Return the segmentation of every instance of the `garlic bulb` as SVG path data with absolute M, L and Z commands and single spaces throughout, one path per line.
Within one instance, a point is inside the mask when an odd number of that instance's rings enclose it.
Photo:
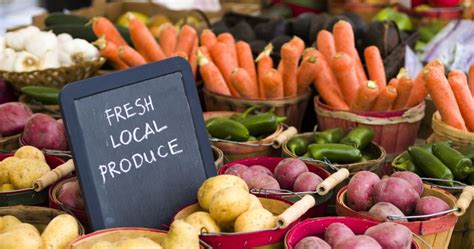
M 38 57 L 43 57 L 46 52 L 46 51 L 55 49 L 58 45 L 58 43 L 57 38 L 55 34 L 51 32 L 40 32 L 31 36 L 27 42 L 26 43 L 26 51 L 33 54 Z
M 6 45 L 11 48 L 12 48 L 17 51 L 19 51 L 24 50 L 27 42 L 31 40 L 30 37 L 38 33 L 40 33 L 40 31 L 37 27 L 33 26 L 28 26 L 28 27 L 15 31 L 6 33 L 5 36 Z
M 58 44 L 60 45 L 73 40 L 72 36 L 67 33 L 62 33 L 57 36 Z
M 99 52 L 97 48 L 85 40 L 81 39 L 76 39 L 62 44 L 60 54 L 60 60 L 62 64 L 68 61 L 68 56 L 71 61 L 75 63 L 80 63 L 84 61 L 91 61 L 97 59 L 99 56 Z
M 59 56 L 58 50 L 56 49 L 52 49 L 54 50 L 48 50 L 44 55 L 42 59 L 41 57 L 39 69 L 41 70 L 51 68 L 56 68 L 60 67 Z
M 16 57 L 14 65 L 14 71 L 19 72 L 28 72 L 36 70 L 38 70 L 40 65 L 40 61 L 39 58 L 32 54 L 28 52 L 23 51 L 16 54 Z
M 5 48 L 5 50 L 0 55 L 0 70 L 5 71 L 9 71 L 9 72 L 13 71 L 15 61 L 16 57 L 16 54 L 14 50 L 10 48 Z

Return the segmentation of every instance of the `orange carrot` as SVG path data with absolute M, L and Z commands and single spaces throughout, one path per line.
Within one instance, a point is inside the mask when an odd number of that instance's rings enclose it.
M 327 61 L 331 61 L 331 59 L 336 53 L 335 43 L 333 35 L 329 31 L 323 30 L 322 30 L 318 33 L 317 38 L 317 47 L 319 51 L 323 54 L 326 60 Z
M 457 70 L 452 70 L 448 75 L 448 80 L 455 97 L 460 110 L 462 116 L 467 127 L 469 131 L 474 132 L 474 100 L 470 92 L 469 87 L 467 82 L 467 78 L 464 72 Z
M 342 110 L 349 110 L 349 105 L 345 102 L 338 85 L 334 74 L 329 64 L 324 57 L 317 49 L 315 54 L 316 58 L 317 69 L 315 77 L 313 84 L 324 101 L 327 104 L 337 109 Z
M 142 65 L 147 63 L 143 56 L 137 52 L 137 51 L 132 48 L 128 46 L 119 46 L 117 50 L 118 55 L 121 60 L 126 63 L 129 67 L 133 67 Z
M 179 33 L 177 42 L 175 50 L 175 53 L 180 52 L 180 51 L 186 53 L 189 59 L 192 52 L 193 45 L 195 44 L 195 40 L 198 39 L 197 36 L 196 30 L 192 27 L 191 26 L 186 24 L 186 25 L 182 26 L 182 27 Z
M 227 33 L 221 33 L 221 34 L 217 36 L 217 41 L 226 44 L 230 52 L 231 56 L 232 57 L 228 59 L 230 60 L 231 59 L 237 63 L 238 65 L 238 62 L 235 45 L 235 40 L 231 33 L 225 32 Z
M 453 92 L 444 74 L 440 69 L 433 67 L 429 67 L 423 70 L 423 78 L 426 83 L 427 90 L 430 94 L 435 106 L 439 112 L 443 121 L 447 124 L 455 128 L 465 131 L 468 131 L 465 124 L 455 97 Z
M 199 43 L 198 39 L 195 39 L 191 54 L 189 58 L 189 62 L 191 66 L 194 78 L 196 78 L 197 69 L 198 63 L 197 64 L 197 59 L 198 41 Z
M 315 48 L 311 47 L 310 48 L 306 48 L 303 52 L 302 56 L 302 60 L 305 60 L 309 58 L 310 57 L 317 57 L 317 54 L 322 52 L 316 50 Z
M 104 36 L 106 40 L 112 42 L 118 46 L 123 46 L 128 45 L 117 29 L 112 22 L 108 19 L 104 17 L 94 17 L 91 21 L 92 25 L 92 29 L 94 33 L 97 37 L 102 37 Z
M 117 51 L 117 45 L 112 42 L 106 40 L 105 37 L 101 37 L 96 41 L 92 43 L 99 48 L 101 56 L 105 57 L 109 63 L 111 63 L 115 70 L 123 70 L 128 68 L 128 65 L 119 58 Z
M 163 24 L 160 28 L 159 43 L 164 53 L 167 57 L 169 57 L 173 56 L 176 47 L 177 41 L 177 35 L 178 31 L 177 31 L 176 27 L 169 23 L 165 23 L 167 24 Z
M 251 79 L 253 84 L 257 85 L 257 76 L 254 59 L 253 56 L 250 45 L 246 42 L 244 41 L 240 41 L 235 44 L 237 54 L 238 62 L 239 67 L 245 69 L 249 75 Z
M 391 110 L 393 104 L 397 97 L 397 90 L 395 87 L 388 85 L 384 90 L 379 93 L 379 95 L 375 101 L 371 110 L 371 111 L 376 112 L 387 112 Z
M 293 37 L 288 43 L 292 44 L 296 49 L 297 55 L 298 53 L 300 57 L 301 56 L 305 48 L 305 44 L 303 40 L 297 36 L 293 36 Z
M 284 93 L 285 97 L 292 97 L 297 95 L 297 80 L 296 76 L 297 76 L 298 65 L 299 59 L 301 55 L 296 47 L 290 43 L 287 43 L 282 46 L 281 51 L 282 75 L 283 82 L 284 86 Z
M 204 87 L 208 90 L 212 92 L 224 95 L 231 95 L 230 91 L 221 73 L 217 67 L 203 55 L 199 53 L 198 56 L 198 62 L 199 66 L 200 74 L 203 79 L 204 83 Z
M 277 69 L 281 75 L 283 72 L 283 64 L 281 60 L 280 61 L 278 65 Z
M 398 83 L 396 86 L 398 95 L 395 101 L 392 106 L 392 110 L 401 110 L 407 107 L 407 104 L 411 94 L 414 83 L 414 81 L 411 77 L 406 74 L 403 74 L 398 81 Z
M 221 42 L 216 42 L 218 43 L 214 44 L 210 50 L 211 57 L 216 66 L 218 67 L 224 78 L 229 87 L 232 96 L 239 96 L 238 92 L 234 89 L 230 79 L 231 74 L 233 69 L 238 67 L 237 62 L 231 59 L 230 51 L 225 44 Z
M 258 97 L 258 90 L 257 86 L 251 83 L 251 81 L 250 77 L 246 71 L 247 70 L 245 70 L 241 68 L 236 68 L 232 71 L 231 76 L 231 82 L 232 86 L 236 89 L 240 96 L 244 98 L 257 99 Z
M 366 76 L 358 53 L 355 44 L 355 38 L 353 30 L 351 25 L 348 21 L 340 20 L 333 27 L 333 34 L 335 42 L 336 52 L 343 52 L 349 55 L 354 61 L 354 70 L 356 70 L 356 74 L 359 82 L 360 83 L 367 81 L 367 76 Z
M 361 85 L 357 91 L 357 92 L 351 104 L 350 109 L 353 111 L 367 111 L 371 110 L 373 104 L 379 94 L 378 84 L 374 81 L 370 80 Z
M 472 64 L 469 69 L 469 87 L 472 95 L 474 96 L 474 64 Z
M 263 77 L 265 73 L 269 70 L 273 68 L 273 61 L 270 55 L 272 53 L 273 47 L 271 43 L 270 42 L 258 56 L 256 59 L 257 65 L 258 86 L 259 92 L 259 97 L 262 98 L 266 98 L 263 88 Z
M 371 80 L 376 82 L 380 90 L 383 90 L 386 86 L 386 78 L 385 71 L 382 58 L 379 49 L 375 46 L 369 46 L 364 50 L 364 54 L 367 67 L 368 74 L 370 79 Z
M 355 96 L 359 87 L 358 79 L 356 74 L 354 62 L 352 58 L 348 55 L 339 51 L 332 59 L 331 63 L 331 67 L 333 70 L 337 80 L 340 89 L 346 103 L 351 103 Z
M 397 88 L 397 86 L 399 82 L 400 81 L 396 78 L 392 78 L 389 82 L 388 86 L 390 86 L 396 88 Z
M 198 48 L 198 52 L 199 52 L 209 60 L 212 61 L 212 59 L 208 48 L 204 46 L 199 46 Z
M 316 77 L 316 72 L 318 68 L 316 63 L 317 57 L 315 56 L 310 56 L 305 59 L 302 62 L 298 69 L 297 74 L 297 94 L 301 94 L 307 91 L 309 86 L 314 80 Z
M 129 25 L 128 28 L 130 32 L 130 35 L 136 50 L 149 62 L 157 61 L 165 58 L 165 55 L 162 50 L 160 46 L 155 39 L 145 24 L 140 20 L 131 14 L 130 13 L 128 17 L 129 21 Z
M 424 80 L 423 70 L 419 73 L 415 79 L 413 88 L 409 100 L 407 104 L 407 107 L 412 107 L 417 105 L 422 102 L 425 98 L 427 96 L 428 92 L 425 86 L 426 84 Z M 430 62 L 425 66 L 425 69 L 431 67 L 435 67 L 442 71 L 443 75 L 444 73 L 444 67 L 443 63 L 439 60 L 434 60 Z
M 187 62 L 188 61 L 188 57 L 186 53 L 182 51 L 179 51 L 175 53 L 175 56 L 184 58 Z
M 209 50 L 217 41 L 216 35 L 209 29 L 204 29 L 201 34 L 200 39 L 200 43 L 201 45 L 207 47 Z
M 275 69 L 271 68 L 271 69 L 265 72 L 262 78 L 262 88 L 264 93 L 262 94 L 268 99 L 279 99 L 284 97 L 283 90 L 283 83 L 282 78 L 279 72 Z

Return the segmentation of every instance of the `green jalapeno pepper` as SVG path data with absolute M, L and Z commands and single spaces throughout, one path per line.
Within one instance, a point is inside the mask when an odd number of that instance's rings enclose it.
M 350 145 L 360 150 L 364 149 L 367 145 L 371 142 L 375 135 L 373 130 L 372 129 L 368 127 L 361 126 L 353 129 L 340 141 L 343 145 L 344 144 Z
M 471 144 L 466 147 L 465 147 L 461 150 L 460 151 L 464 156 L 472 160 L 474 160 L 474 144 Z
M 319 144 L 334 143 L 339 143 L 344 136 L 344 130 L 341 128 L 335 128 L 331 129 L 325 130 L 324 131 L 316 133 L 315 138 L 315 143 Z
M 287 147 L 291 152 L 297 156 L 301 156 L 305 154 L 307 151 L 308 144 L 306 140 L 304 138 L 298 137 L 292 137 L 287 143 Z
M 330 161 L 334 163 L 349 163 L 358 162 L 362 157 L 360 150 L 348 145 L 342 144 L 312 144 L 308 146 L 308 150 L 310 153 L 312 158 L 319 160 L 326 158 Z
M 447 180 L 453 180 L 453 174 L 446 165 L 444 165 L 442 161 L 432 154 L 425 149 L 417 146 L 412 146 L 407 149 L 410 155 L 417 167 L 419 167 L 425 176 L 435 178 Z M 453 182 L 444 182 L 443 185 L 453 186 Z
M 395 161 L 393 163 L 394 167 L 399 170 L 408 171 L 410 171 L 416 173 L 420 175 L 423 172 L 420 172 L 420 171 L 413 162 L 413 161 L 409 153 L 407 152 L 403 152 L 399 158 Z
M 227 118 L 214 118 L 207 123 L 206 126 L 210 135 L 216 138 L 234 141 L 241 142 L 248 141 L 250 136 L 249 137 L 249 132 L 245 126 L 238 122 Z
M 311 153 L 308 151 L 303 155 L 300 157 L 308 158 L 312 158 Z
M 247 117 L 241 120 L 240 123 L 244 125 L 248 130 L 251 135 L 256 137 L 261 135 L 273 133 L 277 128 L 279 124 L 286 120 L 286 117 L 280 117 L 274 114 L 272 110 L 271 112 L 267 112 Z
M 445 143 L 435 143 L 432 148 L 433 154 L 443 162 L 451 171 L 453 175 L 455 180 L 462 180 L 466 178 L 470 173 L 474 173 L 474 167 L 472 167 L 472 161 L 456 150 Z
M 253 106 L 247 109 L 242 113 L 233 114 L 230 118 L 231 119 L 239 122 L 246 118 L 247 118 L 250 113 L 251 112 L 255 110 L 256 108 L 257 107 Z
M 60 90 L 56 88 L 47 87 L 39 86 L 26 86 L 21 88 L 21 92 L 27 96 L 44 104 L 58 104 L 58 98 Z

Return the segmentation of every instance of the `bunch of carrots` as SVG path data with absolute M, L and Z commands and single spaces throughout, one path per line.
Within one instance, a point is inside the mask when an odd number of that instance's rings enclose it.
M 123 38 L 110 20 L 104 17 L 96 17 L 92 19 L 92 27 L 93 31 L 99 39 L 94 43 L 99 49 L 102 56 L 106 58 L 113 66 L 116 70 L 121 70 L 137 66 L 175 56 L 180 56 L 189 61 L 195 75 L 197 68 L 197 62 L 196 53 L 199 41 L 196 30 L 189 25 L 185 25 L 179 30 L 170 24 L 165 24 L 160 27 L 160 38 L 158 43 L 152 34 L 145 24 L 132 14 L 129 14 L 129 25 L 128 27 L 134 48 L 130 47 Z
M 217 36 L 210 30 L 205 29 L 201 34 L 200 39 L 201 46 L 198 49 L 198 62 L 200 73 L 206 89 L 219 94 L 244 98 L 255 99 L 280 99 L 286 97 L 293 97 L 308 90 L 309 86 L 313 80 L 316 71 L 313 65 L 316 60 L 315 55 L 309 51 L 304 52 L 305 46 L 304 42 L 296 36 L 281 47 L 281 61 L 276 70 L 274 67 L 273 62 L 270 56 L 274 46 L 270 44 L 259 54 L 255 61 L 249 44 L 244 41 L 235 42 L 234 37 L 229 33 L 222 33 Z M 303 58 L 301 64 L 299 63 L 302 56 Z
M 445 76 L 444 67 L 439 61 L 435 61 L 428 64 L 424 69 L 422 73 L 426 87 L 436 107 L 440 114 L 443 121 L 447 124 L 455 128 L 465 131 L 474 132 L 474 64 L 470 66 L 469 73 L 469 80 L 464 72 L 456 70 L 449 72 L 448 77 Z

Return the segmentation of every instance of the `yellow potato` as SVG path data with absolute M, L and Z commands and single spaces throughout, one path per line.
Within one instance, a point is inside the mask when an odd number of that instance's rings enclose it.
M 193 226 L 201 233 L 202 230 L 202 232 L 211 233 L 221 233 L 220 229 L 215 220 L 211 217 L 209 213 L 200 211 L 201 212 L 196 212 L 192 214 L 185 219 L 185 221 Z
M 41 239 L 39 235 L 35 232 L 28 229 L 17 229 L 19 230 L 14 230 L 3 233 L 0 234 L 0 249 L 41 249 Z
M 22 159 L 31 159 L 38 160 L 43 162 L 47 162 L 46 161 L 45 157 L 42 151 L 37 148 L 33 146 L 32 146 L 27 145 L 20 148 L 15 152 L 14 157 Z
M 116 249 L 116 247 L 111 242 L 107 241 L 102 241 L 95 243 L 92 247 L 91 249 Z
M 147 238 L 142 237 L 140 238 L 127 239 L 114 243 L 114 249 L 162 249 L 162 247 L 158 244 L 152 240 Z
M 7 215 L 2 217 L 2 225 L 0 231 L 0 232 L 6 229 L 11 226 L 12 226 L 23 223 L 15 217 L 10 215 Z
M 261 208 L 259 209 L 255 209 L 249 210 L 245 212 L 236 219 L 235 224 L 235 232 L 250 232 L 264 230 L 271 229 L 275 227 L 275 219 L 272 213 L 265 209 Z
M 5 183 L 1 185 L 0 188 L 0 192 L 5 192 L 15 190 L 14 186 L 13 185 L 8 183 Z
M 211 217 L 215 219 L 218 222 L 228 222 L 233 221 L 240 215 L 248 209 L 250 204 L 250 196 L 247 189 L 247 191 L 238 187 L 231 187 L 222 189 L 214 195 L 214 197 L 210 205 L 209 210 Z
M 199 240 L 199 233 L 193 226 L 182 220 L 175 220 L 171 225 L 168 233 L 166 237 L 162 240 L 161 246 L 165 249 L 200 249 Z
M 42 243 L 43 241 L 42 249 L 63 249 L 73 240 L 79 236 L 79 229 L 78 224 L 75 218 L 68 214 L 62 214 L 58 216 L 51 220 L 41 235 Z
M 250 210 L 252 209 L 263 208 L 263 207 L 260 201 L 257 196 L 256 196 L 252 194 L 250 194 L 250 204 L 248 209 Z
M 26 223 L 20 223 L 18 224 L 12 225 L 2 230 L 2 234 L 3 233 L 11 231 L 20 230 L 18 229 L 30 230 L 38 234 L 38 237 L 40 234 L 37 228 L 30 224 Z
M 15 164 L 19 159 L 15 157 L 11 156 L 13 157 L 8 157 L 1 161 L 0 164 L 0 184 L 8 183 L 10 182 L 9 177 L 9 172 L 10 170 Z
M 46 173 L 50 171 L 50 167 L 44 162 L 36 160 L 30 159 L 18 159 L 9 171 L 9 177 L 10 181 L 16 189 L 31 188 L 34 181 Z
M 206 180 L 201 186 L 198 191 L 198 200 L 200 205 L 205 211 L 209 211 L 209 207 L 214 195 L 215 194 L 222 189 L 230 187 L 240 187 L 248 192 L 248 187 L 246 183 L 240 177 L 232 175 L 221 175 L 213 177 Z

